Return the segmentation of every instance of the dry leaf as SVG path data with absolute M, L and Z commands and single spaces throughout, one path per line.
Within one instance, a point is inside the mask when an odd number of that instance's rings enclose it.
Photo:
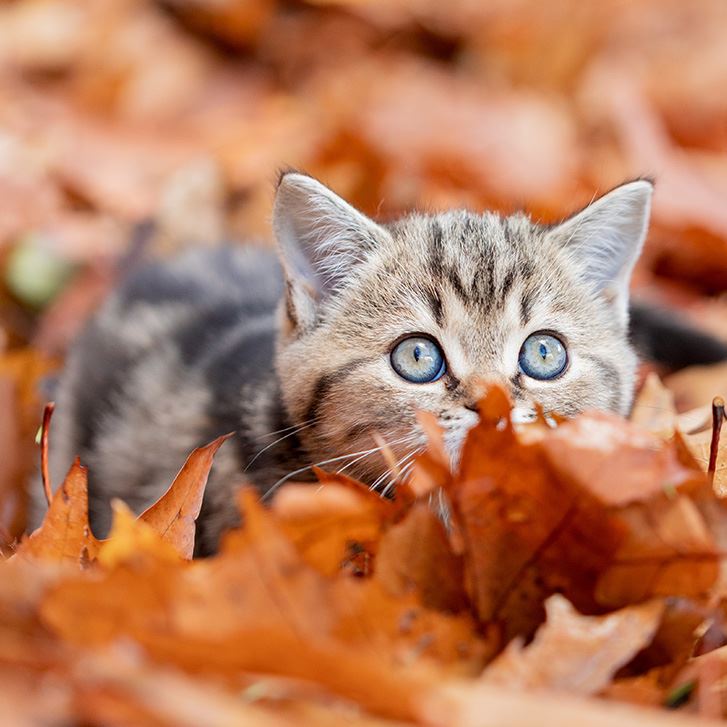
M 529 635 L 543 619 L 543 602 L 552 592 L 562 592 L 583 612 L 626 605 L 657 595 L 703 595 L 716 579 L 718 567 L 714 544 L 695 505 L 682 492 L 698 491 L 704 476 L 681 463 L 677 449 L 606 414 L 585 415 L 561 425 L 535 442 L 521 443 L 509 423 L 509 403 L 501 390 L 491 389 L 481 406 L 481 424 L 472 430 L 464 447 L 459 473 L 450 487 L 454 518 L 463 533 L 468 586 L 481 620 L 501 622 L 506 640 L 517 634 Z
M 166 493 L 155 503 L 140 515 L 139 519 L 149 525 L 162 536 L 163 540 L 171 543 L 184 558 L 191 558 L 194 550 L 195 530 L 195 523 L 200 511 L 205 488 L 215 453 L 219 448 L 231 435 L 226 435 L 218 438 L 211 443 L 195 450 L 191 453 Z
M 615 673 L 651 641 L 661 618 L 663 606 L 659 600 L 628 607 L 603 616 L 582 616 L 561 596 L 552 596 L 545 602 L 546 622 L 537 631 L 533 640 L 528 646 L 523 646 L 522 639 L 511 642 L 503 653 L 488 666 L 483 675 L 483 682 L 521 689 L 545 688 L 585 695 L 596 693 L 608 685 Z
M 674 395 L 671 390 L 664 386 L 658 376 L 652 372 L 647 377 L 637 397 L 631 412 L 630 419 L 637 427 L 649 431 L 663 439 L 668 439 L 673 435 L 677 413 L 674 401 Z
M 401 595 L 414 592 L 420 594 L 423 604 L 436 610 L 456 612 L 464 609 L 468 605 L 463 587 L 463 561 L 452 550 L 442 521 L 428 504 L 416 503 L 403 520 L 389 529 L 380 541 L 376 558 L 375 577 L 391 593 Z
M 76 459 L 63 482 L 55 492 L 47 513 L 40 527 L 21 543 L 17 551 L 17 557 L 62 562 L 68 562 L 81 566 L 94 559 L 98 553 L 99 543 L 91 531 L 88 520 L 88 502 L 87 469 Z
M 385 519 L 385 502 L 377 496 L 371 497 L 371 493 L 336 484 L 334 480 L 328 484 L 324 481 L 319 488 L 313 487 L 309 484 L 294 484 L 283 488 L 277 493 L 272 505 L 272 509 L 280 525 L 306 561 L 324 574 L 334 575 L 352 559 L 363 553 L 373 554 L 372 548 L 381 536 Z

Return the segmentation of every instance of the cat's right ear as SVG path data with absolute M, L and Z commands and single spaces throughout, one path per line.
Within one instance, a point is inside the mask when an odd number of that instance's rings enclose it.
M 315 323 L 320 306 L 343 286 L 354 267 L 389 234 L 385 230 L 353 207 L 321 183 L 309 176 L 295 172 L 289 172 L 281 176 L 276 193 L 273 211 L 273 228 L 286 278 L 286 310 L 291 326 L 300 330 L 310 329 Z

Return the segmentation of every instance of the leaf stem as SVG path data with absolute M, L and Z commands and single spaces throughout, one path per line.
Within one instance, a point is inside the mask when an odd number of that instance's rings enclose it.
M 713 399 L 712 406 L 712 431 L 708 469 L 707 472 L 712 480 L 715 474 L 717 461 L 722 424 L 727 416 L 725 412 L 725 402 L 722 397 L 718 396 Z
M 41 461 L 41 474 L 43 487 L 48 506 L 50 506 L 52 498 L 52 491 L 49 473 L 48 458 L 48 448 L 49 428 L 51 419 L 55 406 L 55 402 L 48 402 L 44 408 L 41 431 L 41 451 L 40 455 Z

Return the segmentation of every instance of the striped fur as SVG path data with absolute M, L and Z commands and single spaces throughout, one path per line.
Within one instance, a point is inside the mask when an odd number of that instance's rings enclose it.
M 547 410 L 569 415 L 591 407 L 626 413 L 631 403 L 636 357 L 628 341 L 626 313 L 628 279 L 645 234 L 651 187 L 646 181 L 627 184 L 558 227 L 538 226 L 522 213 L 509 217 L 458 211 L 435 215 L 413 214 L 389 225 L 375 224 L 309 177 L 294 173 L 283 176 L 276 199 L 274 225 L 282 268 L 272 253 L 250 247 L 200 251 L 142 269 L 127 280 L 100 311 L 70 355 L 59 393 L 51 459 L 55 482 L 77 453 L 90 468 L 92 525 L 99 536 L 109 528 L 109 499 L 120 496 L 138 511 L 160 495 L 191 449 L 222 433 L 235 430 L 237 437 L 220 451 L 206 494 L 200 525 L 200 552 L 212 552 L 222 531 L 236 520 L 232 490 L 245 479 L 267 494 L 287 478 L 310 478 L 310 465 L 323 462 L 385 490 L 405 471 L 423 440 L 414 416 L 420 408 L 434 412 L 444 427 L 446 444 L 455 460 L 465 433 L 476 421 L 475 405 L 488 381 L 499 381 L 511 390 L 520 416 L 531 416 L 536 400 Z M 439 382 L 416 385 L 399 378 L 389 363 L 390 350 L 403 335 L 417 332 L 437 338 L 446 354 L 448 371 Z M 570 362 L 565 374 L 553 381 L 532 381 L 518 370 L 518 351 L 528 334 L 543 329 L 557 331 L 568 346 Z M 383 438 L 400 464 L 393 472 L 379 450 Z

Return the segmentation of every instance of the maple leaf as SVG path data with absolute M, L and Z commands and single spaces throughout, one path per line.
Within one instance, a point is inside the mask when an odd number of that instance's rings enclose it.
M 461 557 L 453 552 L 442 521 L 429 505 L 420 502 L 414 505 L 403 520 L 389 529 L 380 540 L 375 563 L 375 578 L 383 584 L 390 593 L 403 594 L 414 592 L 420 594 L 423 604 L 437 610 L 457 612 L 467 607 L 468 603 L 463 584 L 463 563 Z
M 677 416 L 674 393 L 663 384 L 658 376 L 652 372 L 647 377 L 637 397 L 631 412 L 630 419 L 639 429 L 648 430 L 663 439 L 669 439 L 674 433 Z
M 306 561 L 324 574 L 335 575 L 348 562 L 356 559 L 365 551 L 371 556 L 371 549 L 383 532 L 382 501 L 377 496 L 373 499 L 351 489 L 335 484 L 325 484 L 317 490 L 306 484 L 293 484 L 281 489 L 272 503 L 272 509 L 280 525 Z

